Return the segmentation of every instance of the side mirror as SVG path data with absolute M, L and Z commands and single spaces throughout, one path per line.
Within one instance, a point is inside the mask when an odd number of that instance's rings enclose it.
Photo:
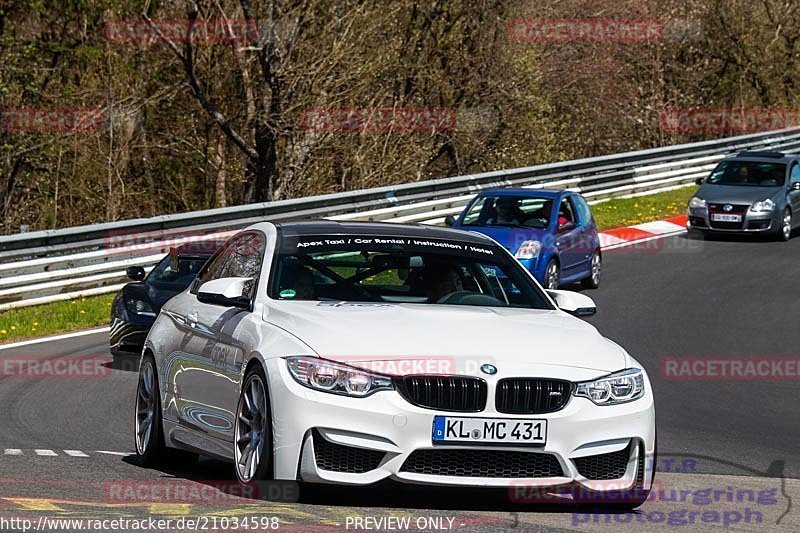
M 145 279 L 145 271 L 143 267 L 137 266 L 131 266 L 126 269 L 126 276 L 134 281 L 141 281 Z
M 554 300 L 559 309 L 578 317 L 591 316 L 597 313 L 596 305 L 591 298 L 582 294 L 576 292 L 561 290 L 547 290 L 548 295 Z
M 792 191 L 800 191 L 800 182 L 793 182 L 792 184 L 791 182 L 790 189 Z
M 451 227 L 455 225 L 456 223 L 456 218 L 452 215 L 449 215 L 445 216 L 444 221 L 445 225 Z
M 695 184 L 700 185 L 702 185 L 704 183 L 705 179 L 703 178 L 698 178 L 695 180 Z
M 200 286 L 197 293 L 197 298 L 200 302 L 228 307 L 248 308 L 250 305 L 250 299 L 244 295 L 247 284 L 254 282 L 253 278 L 234 277 L 232 278 L 221 278 L 208 281 Z

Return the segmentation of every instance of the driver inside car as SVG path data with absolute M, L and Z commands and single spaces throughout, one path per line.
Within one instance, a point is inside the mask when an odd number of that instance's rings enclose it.
M 506 224 L 521 225 L 523 217 L 524 218 L 519 206 L 519 201 L 517 198 L 509 197 L 501 197 L 496 200 L 495 207 L 495 216 L 487 220 L 487 224 Z
M 442 298 L 452 293 L 463 291 L 463 283 L 457 268 L 451 264 L 443 263 L 434 263 L 426 266 L 423 275 L 424 286 L 426 295 L 432 303 L 438 302 Z
M 290 298 L 301 300 L 309 300 L 314 299 L 314 281 L 312 272 L 302 265 L 296 264 L 292 264 L 288 269 L 284 279 L 286 281 L 281 285 L 281 290 L 287 290 L 292 291 Z

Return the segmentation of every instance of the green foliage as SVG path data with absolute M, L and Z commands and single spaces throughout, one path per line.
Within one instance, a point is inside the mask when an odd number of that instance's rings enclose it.
M 669 108 L 797 107 L 799 8 L 790 2 L 733 0 L 675 0 L 599 3 L 594 0 L 455 0 L 446 2 L 309 0 L 241 3 L 237 0 L 156 2 L 121 0 L 30 0 L 4 4 L 0 16 L 0 109 L 95 109 L 103 112 L 103 124 L 87 131 L 0 131 L 0 234 L 16 233 L 22 225 L 44 229 L 370 187 L 596 155 L 739 133 L 735 131 L 675 133 L 661 128 L 660 113 Z M 186 19 L 195 12 L 199 20 L 242 19 L 246 4 L 259 24 L 261 42 L 193 42 L 190 61 L 183 61 L 164 41 L 130 42 L 106 39 L 106 28 L 123 20 L 141 26 L 144 12 L 157 23 Z M 509 39 L 509 21 L 524 17 L 649 19 L 664 23 L 665 37 L 657 42 L 516 43 Z M 312 131 L 303 126 L 303 114 L 310 109 L 450 109 L 456 118 L 454 128 L 420 131 Z M 238 138 L 225 133 L 207 107 L 217 108 Z M 267 176 L 269 189 L 259 188 L 256 175 Z M 188 49 L 179 41 L 175 49 L 185 58 Z M 192 89 L 193 75 L 202 98 Z
M 113 294 L 76 299 L 4 311 L 0 312 L 0 343 L 28 338 L 89 328 L 108 324 L 110 315 Z

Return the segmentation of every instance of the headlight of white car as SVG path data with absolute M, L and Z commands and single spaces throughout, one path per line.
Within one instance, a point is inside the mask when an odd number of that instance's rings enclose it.
M 706 208 L 707 202 L 706 204 L 706 200 L 696 197 L 691 198 L 691 199 L 689 203 L 689 207 L 699 209 Z
M 379 390 L 393 389 L 392 378 L 346 365 L 314 357 L 299 356 L 286 358 L 287 365 L 291 375 L 300 384 L 316 390 L 337 394 L 358 397 L 365 397 Z
M 516 252 L 514 256 L 518 259 L 532 259 L 537 258 L 540 252 L 541 248 L 541 242 L 534 240 L 525 240 L 520 246 Z
M 752 204 L 751 209 L 750 207 L 751 212 L 769 212 L 773 211 L 775 207 L 775 203 L 770 199 L 764 199 L 766 200 L 756 202 Z
M 635 400 L 644 395 L 645 389 L 643 372 L 639 369 L 628 369 L 591 381 L 578 383 L 575 396 L 585 397 L 598 405 L 612 405 L 624 403 Z

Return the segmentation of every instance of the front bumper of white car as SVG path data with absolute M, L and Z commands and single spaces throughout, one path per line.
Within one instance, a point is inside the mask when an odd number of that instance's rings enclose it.
M 316 391 L 300 385 L 291 377 L 283 359 L 272 359 L 267 364 L 273 415 L 275 479 L 300 479 L 307 482 L 355 485 L 365 485 L 388 479 L 409 483 L 446 486 L 503 487 L 549 487 L 578 486 L 592 491 L 627 490 L 639 479 L 640 486 L 649 487 L 652 482 L 652 467 L 655 448 L 655 418 L 652 391 L 645 375 L 646 393 L 638 400 L 614 406 L 598 406 L 586 398 L 571 396 L 563 409 L 545 414 L 509 414 L 498 412 L 495 405 L 495 386 L 499 379 L 511 377 L 483 376 L 487 384 L 486 408 L 479 412 L 451 412 L 420 407 L 413 404 L 397 390 L 380 391 L 366 398 L 354 398 Z M 537 447 L 524 447 L 500 445 L 434 445 L 432 441 L 433 421 L 436 415 L 484 418 L 547 419 L 546 445 Z

